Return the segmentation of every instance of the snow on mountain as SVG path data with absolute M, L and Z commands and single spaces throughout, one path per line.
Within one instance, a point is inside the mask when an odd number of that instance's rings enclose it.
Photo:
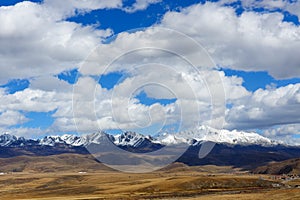
M 153 140 L 150 136 L 144 136 L 144 135 L 133 132 L 125 132 L 121 134 L 116 136 L 115 139 L 114 143 L 117 145 L 124 146 L 129 146 L 136 147 L 140 146 L 143 142 L 148 141 L 150 141 L 149 142 Z
M 85 144 L 85 139 L 84 141 L 83 137 L 78 136 L 74 135 L 71 135 L 65 134 L 61 136 L 61 139 L 67 144 L 74 146 L 81 146 Z
M 114 137 L 103 132 L 95 132 L 95 133 L 83 135 L 81 136 L 71 135 L 65 134 L 61 136 L 47 136 L 40 140 L 39 144 L 42 145 L 54 146 L 56 144 L 65 144 L 73 146 L 86 146 L 93 143 L 96 144 L 100 144 L 103 139 L 103 137 L 107 137 L 107 136 L 113 141 L 114 141 Z
M 204 126 L 200 126 L 194 129 L 180 132 L 175 134 L 163 133 L 155 137 L 147 136 L 133 132 L 125 132 L 121 134 L 117 135 L 110 135 L 104 132 L 98 132 L 79 136 L 66 134 L 61 136 L 47 136 L 39 140 L 30 140 L 35 141 L 40 145 L 54 146 L 57 144 L 64 144 L 74 146 L 87 146 L 92 143 L 96 144 L 100 144 L 104 139 L 104 137 L 107 137 L 118 146 L 124 146 L 139 147 L 144 145 L 153 143 L 154 144 L 171 145 L 183 143 L 191 145 L 195 145 L 199 144 L 204 141 L 210 141 L 218 143 L 224 143 L 236 145 L 236 144 L 243 145 L 255 145 L 270 146 L 280 144 L 280 143 L 271 140 L 256 133 L 252 132 L 246 132 L 234 130 L 233 131 L 225 130 L 218 130 L 210 127 Z M 26 141 L 24 138 L 18 138 L 15 136 L 7 134 L 2 134 L 4 135 L 0 135 L 0 146 L 9 146 L 13 144 L 25 145 Z
M 42 145 L 51 146 L 55 146 L 55 144 L 63 144 L 66 142 L 60 137 L 62 136 L 47 136 L 45 137 L 39 141 L 39 144 Z
M 115 138 L 111 135 L 108 134 L 104 132 L 95 132 L 97 133 L 88 134 L 81 136 L 82 142 L 81 140 L 82 145 L 86 146 L 93 143 L 96 144 L 100 144 L 105 138 L 106 137 L 107 137 L 112 141 L 114 142 Z
M 192 139 L 186 138 L 179 135 L 181 134 L 175 134 L 177 135 L 173 134 L 163 133 L 159 135 L 158 136 L 156 139 L 156 143 L 159 143 L 165 145 L 174 145 L 182 143 L 186 143 L 190 144 L 192 143 Z
M 166 145 L 179 143 L 183 143 L 196 144 L 201 141 L 209 141 L 219 143 L 235 144 L 244 145 L 261 145 L 265 146 L 274 145 L 278 144 L 278 142 L 273 141 L 256 133 L 239 131 L 235 130 L 231 131 L 227 130 L 218 130 L 210 127 L 204 126 L 200 126 L 191 130 L 185 131 L 175 134 L 165 134 L 161 135 L 158 139 L 160 140 L 162 144 Z
M 9 134 L 2 134 L 4 135 L 0 135 L 0 146 L 8 146 L 17 141 L 18 139 L 17 137 Z
M 13 135 L 5 133 L 6 134 L 0 135 L 0 146 L 24 146 L 27 141 L 28 143 L 28 145 L 32 145 L 32 140 L 27 140 L 23 137 L 17 137 Z
M 62 144 L 64 143 L 73 146 L 87 146 L 92 143 L 96 144 L 100 144 L 104 139 L 104 137 L 109 137 L 109 139 L 117 145 L 124 146 L 128 146 L 137 147 L 147 140 L 150 142 L 151 140 L 150 136 L 144 136 L 144 135 L 133 132 L 125 132 L 121 134 L 113 136 L 113 135 L 106 134 L 105 132 L 96 132 L 96 133 L 81 135 L 83 136 L 70 135 L 66 134 L 61 136 L 47 136 L 40 140 L 39 144 L 42 145 L 54 146 L 56 144 Z

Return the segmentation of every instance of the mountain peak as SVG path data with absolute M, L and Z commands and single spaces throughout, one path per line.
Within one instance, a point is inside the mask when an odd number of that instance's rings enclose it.
M 3 133 L 5 134 L 0 135 L 0 146 L 8 146 L 18 140 L 19 139 L 15 136 L 7 133 Z
M 144 141 L 150 141 L 152 138 L 149 136 L 145 136 L 141 134 L 134 132 L 128 131 L 119 135 L 115 138 L 115 142 L 113 142 L 117 145 L 124 146 L 128 146 L 137 147 L 141 145 Z

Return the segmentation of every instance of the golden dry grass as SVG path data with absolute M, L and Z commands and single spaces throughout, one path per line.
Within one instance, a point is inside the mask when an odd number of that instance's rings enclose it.
M 266 191 L 254 192 L 247 194 L 230 194 L 214 195 L 200 196 L 192 198 L 187 198 L 190 200 L 216 200 L 214 199 L 223 200 L 231 200 L 235 199 L 244 200 L 299 200 L 300 198 L 300 190 L 298 189 L 275 189 L 277 190 Z
M 175 199 L 187 199 L 191 198 L 198 199 L 213 199 L 217 197 L 220 199 L 230 199 L 237 197 L 251 200 L 250 195 L 254 199 L 263 199 L 264 194 L 269 197 L 269 192 L 274 193 L 274 198 L 281 197 L 283 193 L 273 189 L 270 186 L 270 182 L 266 180 L 261 180 L 258 176 L 248 175 L 224 175 L 226 174 L 213 175 L 195 171 L 185 171 L 174 173 L 167 173 L 163 171 L 144 174 L 131 174 L 112 172 L 97 172 L 82 174 L 72 172 L 68 173 L 17 173 L 2 175 L 0 177 L 0 193 L 1 199 L 82 199 Z M 260 194 L 254 193 L 258 191 L 262 192 Z M 233 193 L 245 193 L 243 194 L 231 194 Z M 287 191 L 291 193 L 292 189 Z
M 216 199 L 226 200 L 233 199 L 300 199 L 300 190 L 283 188 L 275 189 L 271 184 L 275 182 L 267 176 L 253 175 L 241 172 L 237 169 L 231 167 L 205 166 L 189 167 L 179 162 L 158 171 L 152 173 L 136 174 L 120 173 L 112 170 L 97 162 L 92 157 L 85 155 L 72 155 L 66 154 L 62 155 L 45 157 L 22 157 L 6 159 L 0 159 L 0 172 L 6 171 L 7 173 L 0 176 L 0 199 L 24 199 L 31 200 L 35 199 L 54 200 L 59 200 L 118 199 L 201 199 L 205 200 Z M 298 185 L 298 181 L 294 180 L 289 185 Z M 12 172 L 12 169 L 20 169 L 21 172 Z M 88 173 L 78 173 L 85 170 Z

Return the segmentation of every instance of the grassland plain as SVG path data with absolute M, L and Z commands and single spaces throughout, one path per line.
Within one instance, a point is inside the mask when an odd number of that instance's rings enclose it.
M 0 195 L 1 199 L 26 199 L 31 200 L 36 199 L 53 200 L 71 199 L 69 200 L 108 199 L 214 199 L 300 199 L 300 189 L 296 188 L 300 184 L 299 180 L 284 181 L 278 180 L 274 180 L 271 175 L 256 175 L 227 166 L 226 167 L 214 166 L 198 166 L 192 167 L 179 163 L 175 163 L 163 169 L 151 173 L 137 174 L 133 174 L 117 172 L 106 167 L 89 156 L 85 155 L 71 155 L 66 154 L 46 157 L 24 157 L 4 159 L 0 160 L 1 167 L 0 184 Z

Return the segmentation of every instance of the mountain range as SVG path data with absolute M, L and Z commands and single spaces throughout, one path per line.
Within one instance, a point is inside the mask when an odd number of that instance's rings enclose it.
M 146 143 L 151 144 L 159 144 L 165 146 L 183 143 L 192 145 L 196 145 L 203 141 L 208 141 L 233 145 L 245 145 L 243 146 L 251 145 L 272 146 L 282 144 L 277 141 L 271 140 L 256 133 L 247 132 L 232 130 L 234 131 L 224 130 L 219 130 L 204 126 L 200 126 L 195 129 L 174 134 L 166 133 L 162 133 L 155 136 L 147 136 L 134 132 L 126 132 L 116 135 L 111 135 L 104 132 L 97 132 L 80 136 L 67 134 L 59 136 L 47 136 L 41 139 L 26 139 L 23 137 L 17 137 L 13 135 L 7 134 L 0 135 L 0 146 L 4 147 L 15 146 L 13 147 L 20 146 L 36 145 L 47 146 L 54 146 L 59 144 L 63 144 L 73 146 L 87 146 L 93 143 L 98 144 L 100 143 L 102 137 L 107 136 L 116 146 L 128 146 L 136 148 L 140 147 Z
M 184 131 L 176 134 L 162 133 L 155 136 L 147 136 L 133 132 L 126 132 L 116 135 L 111 135 L 104 132 L 98 132 L 79 136 L 73 135 L 47 136 L 41 139 L 26 139 L 22 137 L 18 137 L 8 134 L 0 135 L 0 158 L 9 158 L 19 156 L 44 156 L 57 155 L 66 153 L 71 154 L 90 154 L 86 147 L 92 144 L 100 144 L 106 137 L 117 146 L 123 149 L 134 152 L 149 152 L 157 150 L 163 147 L 178 144 L 186 144 L 189 146 L 185 153 L 175 161 L 191 165 L 207 165 L 230 166 L 251 170 L 261 166 L 266 165 L 271 162 L 277 162 L 300 157 L 300 147 L 296 146 L 290 146 L 277 141 L 272 140 L 255 133 L 237 131 L 219 130 L 204 126 L 200 126 L 192 130 Z M 201 147 L 205 141 L 216 143 L 208 155 L 203 158 L 199 158 L 198 154 Z

